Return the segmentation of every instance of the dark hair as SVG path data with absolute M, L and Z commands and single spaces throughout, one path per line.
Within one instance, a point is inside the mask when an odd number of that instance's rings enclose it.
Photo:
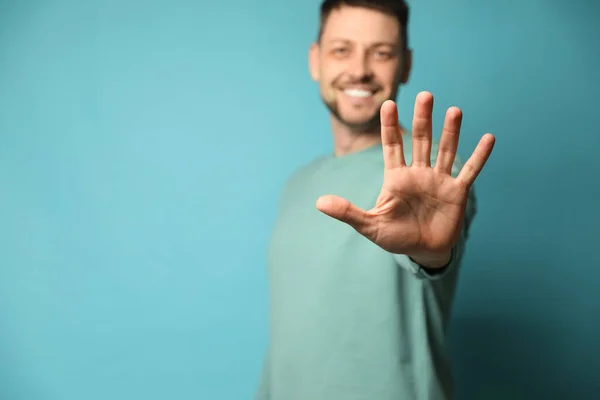
M 331 12 L 335 9 L 341 8 L 343 6 L 360 7 L 378 11 L 394 17 L 398 20 L 404 50 L 408 49 L 408 31 L 407 29 L 409 13 L 409 9 L 405 0 L 323 0 L 320 7 L 320 23 L 318 37 L 320 41 L 325 24 Z

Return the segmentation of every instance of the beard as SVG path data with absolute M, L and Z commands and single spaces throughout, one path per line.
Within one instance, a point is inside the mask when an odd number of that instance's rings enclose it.
M 349 121 L 343 118 L 340 112 L 336 100 L 328 100 L 321 96 L 322 100 L 332 116 L 342 124 L 347 127 L 350 131 L 358 134 L 365 132 L 369 132 L 379 128 L 380 124 L 380 117 L 379 112 L 374 112 L 373 115 L 359 122 L 355 122 Z
M 383 102 L 378 106 L 371 116 L 367 116 L 361 121 L 350 121 L 344 118 L 341 114 L 336 100 L 334 96 L 330 98 L 326 98 L 322 91 L 321 96 L 322 100 L 333 117 L 352 132 L 358 134 L 380 130 L 380 115 L 379 111 Z M 381 90 L 382 86 L 376 81 L 372 75 L 366 75 L 353 79 L 345 80 L 341 74 L 331 82 L 331 88 L 336 91 L 340 91 L 349 86 L 358 85 L 368 85 L 375 91 Z

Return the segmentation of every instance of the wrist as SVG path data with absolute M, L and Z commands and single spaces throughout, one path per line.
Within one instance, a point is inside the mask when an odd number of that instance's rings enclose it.
M 421 266 L 421 267 L 431 269 L 442 268 L 446 266 L 450 263 L 452 255 L 452 251 L 441 253 L 434 253 L 414 255 L 407 255 L 410 259 Z

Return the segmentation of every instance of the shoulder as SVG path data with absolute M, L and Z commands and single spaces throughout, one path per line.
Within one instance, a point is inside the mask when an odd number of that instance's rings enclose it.
M 301 183 L 311 178 L 315 171 L 322 167 L 328 158 L 324 156 L 319 156 L 306 163 L 302 164 L 293 171 L 291 175 L 287 178 L 286 182 L 286 186 L 291 186 L 298 183 Z
M 326 161 L 326 156 L 319 156 L 295 168 L 285 180 L 281 196 L 283 201 L 290 193 L 292 195 L 300 190 L 308 184 L 314 176 L 315 171 L 319 170 Z

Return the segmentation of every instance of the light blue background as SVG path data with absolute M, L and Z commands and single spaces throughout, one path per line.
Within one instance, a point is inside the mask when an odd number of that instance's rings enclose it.
M 250 399 L 255 388 L 267 339 L 267 298 L 265 251 L 279 193 L 287 176 L 297 167 L 331 148 L 327 115 L 307 71 L 307 49 L 317 30 L 317 0 L 296 2 L 274 1 L 26 1 L 0 1 L 0 400 Z M 460 153 L 466 159 L 483 133 L 497 134 L 497 148 L 477 184 L 480 204 L 457 297 L 451 336 L 460 399 L 491 398 L 492 391 L 510 398 L 596 399 L 600 366 L 599 219 L 599 53 L 598 2 L 581 0 L 474 1 L 414 0 L 409 35 L 414 52 L 414 75 L 399 97 L 401 121 L 410 126 L 414 95 L 428 89 L 436 95 L 435 128 L 440 129 L 445 108 L 458 104 L 465 112 Z

